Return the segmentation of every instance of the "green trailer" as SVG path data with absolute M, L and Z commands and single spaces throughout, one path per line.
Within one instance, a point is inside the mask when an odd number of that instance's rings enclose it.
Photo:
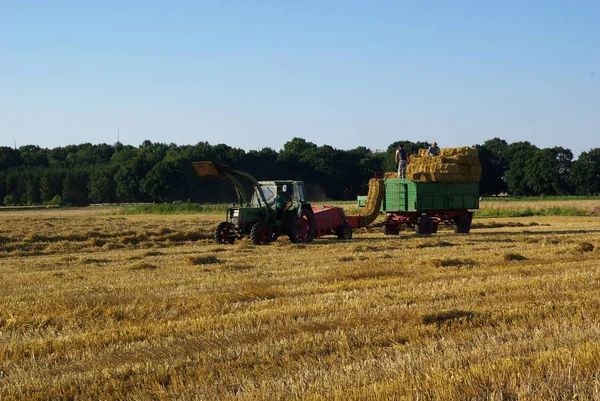
M 405 179 L 387 179 L 385 183 L 385 193 L 381 205 L 381 210 L 386 214 L 382 227 L 382 231 L 389 235 L 398 233 L 402 227 L 414 227 L 417 233 L 426 235 L 437 232 L 439 224 L 453 225 L 456 233 L 469 233 L 473 214 L 472 209 L 479 209 L 479 183 L 417 182 Z M 358 197 L 359 206 L 366 204 L 366 197 Z

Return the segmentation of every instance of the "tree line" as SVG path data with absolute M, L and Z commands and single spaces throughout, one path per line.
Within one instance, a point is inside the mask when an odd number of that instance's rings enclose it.
M 363 147 L 347 150 L 336 149 L 328 145 L 318 146 L 301 138 L 293 138 L 278 152 L 270 148 L 246 151 L 223 144 L 211 145 L 206 142 L 184 146 L 146 141 L 137 147 L 117 143 L 113 145 L 88 143 L 48 149 L 30 144 L 19 148 L 0 147 L 0 206 L 50 204 L 83 206 L 91 203 L 188 201 L 204 203 L 230 202 L 235 199 L 235 193 L 227 180 L 200 178 L 195 173 L 190 162 L 205 160 L 217 161 L 251 174 L 259 180 L 292 179 L 305 181 L 309 198 L 320 201 L 325 199 L 348 200 L 367 193 L 369 179 L 388 171 L 395 171 L 394 153 L 401 142 L 410 155 L 430 145 L 426 142 L 397 141 L 389 145 L 386 151 L 376 151 Z M 510 143 L 497 137 L 478 145 L 482 174 L 480 189 L 482 196 L 506 193 L 515 196 L 562 195 L 600 195 L 600 149 L 596 148 L 582 154 L 574 162 L 572 152 L 564 147 L 539 148 L 526 141 Z

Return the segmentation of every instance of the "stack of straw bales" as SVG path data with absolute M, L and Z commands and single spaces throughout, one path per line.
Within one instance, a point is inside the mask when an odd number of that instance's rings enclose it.
M 439 156 L 428 156 L 427 149 L 420 149 L 418 154 L 410 156 L 406 172 L 406 178 L 413 181 L 420 182 L 440 182 L 463 183 L 479 182 L 481 178 L 481 167 L 479 163 L 478 152 L 477 148 L 463 147 L 458 148 L 441 148 Z
M 385 194 L 385 187 L 384 180 L 375 178 L 369 179 L 369 189 L 366 202 L 365 207 L 360 215 L 363 226 L 367 225 L 373 222 L 378 216 L 384 194 Z

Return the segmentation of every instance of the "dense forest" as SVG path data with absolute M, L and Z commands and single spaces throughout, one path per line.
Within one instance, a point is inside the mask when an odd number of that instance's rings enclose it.
M 0 146 L 0 205 L 34 205 L 38 204 L 87 205 L 91 203 L 187 201 L 205 203 L 229 202 L 235 199 L 235 195 L 227 180 L 199 178 L 194 171 L 190 162 L 205 160 L 217 161 L 250 173 L 260 180 L 293 179 L 306 181 L 310 200 L 316 201 L 328 199 L 342 200 L 355 199 L 356 195 L 366 193 L 369 179 L 386 171 L 395 171 L 394 153 L 399 143 L 403 142 L 410 155 L 430 145 L 426 142 L 399 141 L 390 144 L 387 150 L 375 152 L 365 147 L 348 150 L 340 150 L 327 145 L 319 146 L 300 138 L 293 138 L 278 152 L 270 148 L 246 151 L 222 144 L 214 145 L 205 142 L 182 146 L 146 141 L 137 147 L 117 143 L 113 145 L 87 143 L 47 149 L 32 145 L 23 146 L 18 149 Z M 561 195 L 600 195 L 600 149 L 596 148 L 582 154 L 574 162 L 572 151 L 562 147 L 540 149 L 526 141 L 509 143 L 497 137 L 478 145 L 482 174 L 480 188 L 482 196 L 506 193 L 515 196 Z

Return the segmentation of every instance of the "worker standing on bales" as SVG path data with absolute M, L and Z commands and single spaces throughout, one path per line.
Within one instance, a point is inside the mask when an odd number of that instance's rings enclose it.
M 395 161 L 398 166 L 398 178 L 406 178 L 406 166 L 408 163 L 407 153 L 405 149 L 403 144 L 400 144 L 395 154 Z
M 434 140 L 428 150 L 428 156 L 438 156 L 440 152 L 440 149 L 435 141 Z

